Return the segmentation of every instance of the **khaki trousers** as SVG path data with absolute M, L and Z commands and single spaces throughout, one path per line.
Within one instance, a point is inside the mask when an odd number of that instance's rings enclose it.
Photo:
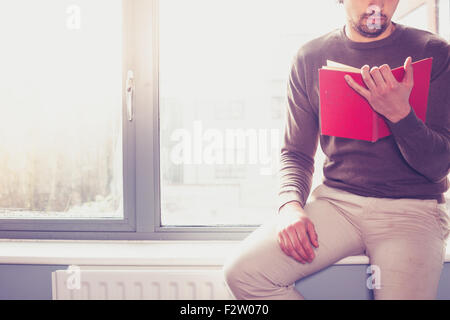
M 327 267 L 347 256 L 366 254 L 369 258 L 372 272 L 371 278 L 373 286 L 367 280 L 366 288 L 374 290 L 374 299 L 435 299 L 445 256 L 446 246 L 450 231 L 450 219 L 445 203 L 439 205 L 438 200 L 377 198 L 361 196 L 321 184 L 311 192 L 311 200 L 305 205 L 304 210 L 314 224 L 318 236 L 319 248 L 312 247 L 316 256 L 312 262 L 303 264 L 283 252 L 278 244 L 276 226 L 279 216 L 277 214 L 259 227 L 240 243 L 232 256 L 228 257 L 223 267 L 224 277 L 229 289 L 238 300 L 247 299 L 305 299 L 294 287 L 296 281 Z

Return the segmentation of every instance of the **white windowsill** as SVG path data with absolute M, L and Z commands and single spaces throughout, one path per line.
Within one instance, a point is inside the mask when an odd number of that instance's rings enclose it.
M 227 258 L 234 253 L 236 245 L 241 241 L 104 241 L 62 240 L 18 240 L 0 239 L 0 264 L 25 264 L 48 265 L 73 265 L 102 266 L 106 265 L 119 266 L 222 266 Z M 340 265 L 353 264 L 369 264 L 369 260 L 366 255 L 346 257 L 334 264 Z M 448 243 L 445 261 L 450 263 L 450 243 Z

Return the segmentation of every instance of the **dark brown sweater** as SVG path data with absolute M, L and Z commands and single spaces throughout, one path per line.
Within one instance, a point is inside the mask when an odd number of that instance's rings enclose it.
M 326 157 L 323 169 L 325 185 L 363 196 L 389 198 L 437 199 L 440 204 L 446 201 L 443 195 L 448 189 L 448 178 L 450 158 L 450 67 L 449 60 L 450 46 L 446 40 L 432 33 L 403 25 L 395 22 L 396 27 L 391 35 L 383 39 L 365 43 L 352 41 L 345 35 L 345 25 L 307 43 L 299 49 L 293 60 L 287 87 L 287 116 L 280 161 L 280 176 L 279 207 L 288 202 L 296 200 L 304 207 L 310 192 L 314 170 L 314 158 L 320 136 L 320 145 Z M 367 64 L 371 67 L 387 64 L 392 68 L 402 66 L 409 55 L 414 61 L 433 57 L 430 89 L 425 123 L 417 117 L 413 110 L 396 124 L 383 117 L 393 134 L 374 143 L 320 134 L 318 69 L 325 65 L 327 59 L 359 68 Z

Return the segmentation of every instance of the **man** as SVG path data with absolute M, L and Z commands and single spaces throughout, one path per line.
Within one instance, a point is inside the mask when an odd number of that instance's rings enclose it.
M 237 253 L 224 264 L 224 273 L 227 284 L 237 299 L 305 299 L 294 287 L 295 282 L 348 256 L 366 254 L 372 266 L 375 286 L 367 286 L 373 290 L 375 299 L 435 299 L 445 254 L 450 222 L 443 193 L 447 192 L 450 157 L 450 108 L 449 85 L 450 81 L 449 44 L 437 35 L 390 21 L 398 5 L 399 0 L 343 0 L 347 21 L 343 27 L 311 41 L 301 47 L 293 61 L 288 83 L 287 102 L 287 119 L 283 146 L 281 150 L 280 189 L 280 206 L 278 214 L 255 231 L 243 241 Z M 327 59 L 360 68 L 366 88 L 349 79 L 347 84 L 369 101 L 369 105 L 387 122 L 392 134 L 374 143 L 366 141 L 320 135 L 318 69 L 325 65 Z M 417 117 L 409 104 L 409 97 L 414 83 L 412 62 L 433 56 L 430 90 L 425 123 Z M 312 192 L 312 201 L 306 204 L 314 170 L 314 157 L 320 136 L 320 146 L 327 157 L 324 166 L 324 182 Z M 401 82 L 392 77 L 391 67 L 405 66 L 405 76 Z

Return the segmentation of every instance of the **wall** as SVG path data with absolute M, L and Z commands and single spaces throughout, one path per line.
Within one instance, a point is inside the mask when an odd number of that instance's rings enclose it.
M 373 299 L 372 291 L 366 288 L 366 281 L 369 275 L 366 272 L 368 265 L 334 265 L 297 282 L 295 287 L 308 299 L 317 299 L 321 300 L 336 299 L 350 300 L 357 299 Z M 40 300 L 47 300 L 52 299 L 51 277 L 51 273 L 56 270 L 67 269 L 68 266 L 62 265 L 14 265 L 2 264 L 0 267 L 0 300 L 14 300 L 18 299 L 25 300 L 31 299 Z M 442 300 L 450 300 L 450 263 L 445 263 L 441 276 L 440 284 L 438 291 L 437 299 Z

